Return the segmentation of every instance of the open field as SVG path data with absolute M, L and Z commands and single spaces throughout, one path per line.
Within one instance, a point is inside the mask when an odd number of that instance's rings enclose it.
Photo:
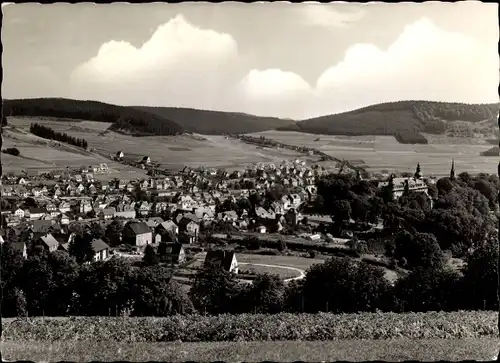
M 498 161 L 497 158 L 480 156 L 481 152 L 488 150 L 492 146 L 487 144 L 452 144 L 436 143 L 412 145 L 398 143 L 393 136 L 354 136 L 320 135 L 286 131 L 267 131 L 253 134 L 253 136 L 263 136 L 287 144 L 308 146 L 316 148 L 325 153 L 342 159 L 355 160 L 363 160 L 369 171 L 379 172 L 383 170 L 405 172 L 413 172 L 417 163 L 421 164 L 424 175 L 432 175 L 439 176 L 448 175 L 451 161 L 454 157 L 457 172 L 477 173 L 481 172 L 490 173 L 495 172 Z
M 21 360 L 45 362 L 58 361 L 167 361 L 175 362 L 196 361 L 223 361 L 230 362 L 253 361 L 272 361 L 281 362 L 304 361 L 309 362 L 332 361 L 402 361 L 406 360 L 429 361 L 493 360 L 497 353 L 498 342 L 496 338 L 481 338 L 479 339 L 417 339 L 409 340 L 401 339 L 386 341 L 370 340 L 316 341 L 232 342 L 209 342 L 189 343 L 183 342 L 161 343 L 147 343 L 101 342 L 96 341 L 43 343 L 39 342 L 1 342 L 2 358 L 8 361 Z
M 22 118 L 10 118 L 9 123 L 17 129 L 5 129 L 3 148 L 17 147 L 21 153 L 21 157 L 15 157 L 10 155 L 2 154 L 4 171 L 17 173 L 23 170 L 31 170 L 39 172 L 47 172 L 56 169 L 63 169 L 68 166 L 72 168 L 106 163 L 110 169 L 110 173 L 94 173 L 94 178 L 98 180 L 108 180 L 115 178 L 131 179 L 145 177 L 145 172 L 136 168 L 114 162 L 102 156 L 62 143 L 41 138 L 29 133 L 29 126 L 38 120 Z M 72 126 L 86 123 L 86 129 L 94 129 L 93 133 L 97 135 L 99 127 L 103 128 L 105 123 L 87 121 L 77 122 L 55 121 L 43 120 L 44 125 L 48 126 L 59 132 L 67 132 Z
M 115 155 L 117 151 L 124 151 L 125 158 L 140 159 L 147 154 L 154 163 L 158 163 L 160 167 L 171 169 L 181 169 L 185 166 L 197 167 L 202 165 L 208 167 L 224 168 L 229 170 L 240 169 L 248 165 L 259 162 L 268 163 L 279 163 L 283 161 L 299 158 L 304 159 L 302 154 L 289 150 L 264 148 L 240 142 L 233 139 L 227 139 L 223 136 L 188 135 L 176 136 L 163 136 L 135 137 L 110 131 L 102 134 L 109 124 L 99 122 L 49 119 L 11 117 L 8 123 L 24 131 L 28 131 L 32 122 L 40 122 L 56 131 L 63 132 L 75 137 L 84 139 L 88 142 L 89 148 L 93 148 L 103 155 Z M 312 157 L 307 157 L 313 161 L 318 158 Z

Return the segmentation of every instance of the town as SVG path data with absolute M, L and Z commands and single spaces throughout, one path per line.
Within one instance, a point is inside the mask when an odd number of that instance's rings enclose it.
M 108 182 L 98 180 L 98 176 L 107 173 L 107 164 L 51 172 L 40 175 L 29 173 L 23 176 L 9 174 L 2 176 L 2 241 L 15 232 L 14 246 L 26 257 L 39 246 L 50 252 L 60 249 L 67 251 L 75 236 L 71 226 L 97 225 L 104 230 L 115 221 L 122 221 L 124 225 L 122 233 L 106 243 L 101 239 L 95 239 L 91 242 L 95 251 L 94 261 L 107 260 L 126 245 L 128 251 L 142 255 L 146 246 L 151 245 L 157 248 L 160 242 L 194 246 L 210 237 L 216 236 L 225 238 L 227 234 L 213 233 L 225 229 L 234 236 L 238 234 L 275 234 L 283 232 L 286 226 L 302 225 L 311 231 L 295 235 L 304 241 L 329 242 L 343 246 L 349 239 L 313 232 L 312 227 L 324 216 L 312 216 L 304 212 L 315 201 L 317 190 L 316 181 L 327 173 L 317 165 L 308 166 L 304 161 L 296 160 L 278 165 L 254 165 L 242 171 L 227 172 L 221 169 L 185 169 L 179 173 L 164 177 L 153 177 L 141 180 L 124 180 L 114 179 Z M 427 193 L 427 183 L 418 172 L 415 177 L 394 178 L 394 194 L 397 199 L 403 194 L 407 182 L 409 190 Z M 275 191 L 272 199 L 259 203 L 270 191 Z M 146 155 L 142 161 L 146 166 L 152 162 Z M 116 158 L 123 160 L 123 152 L 117 152 Z M 380 180 L 379 187 L 386 185 L 388 181 Z M 435 180 L 429 178 L 428 182 L 434 184 Z

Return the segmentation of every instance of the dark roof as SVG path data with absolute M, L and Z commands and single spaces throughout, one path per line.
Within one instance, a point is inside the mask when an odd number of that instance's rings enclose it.
M 48 232 L 49 228 L 52 227 L 52 221 L 50 220 L 34 220 L 30 222 L 32 231 L 37 233 L 40 232 Z
M 94 239 L 91 243 L 94 251 L 97 252 L 107 249 L 109 249 L 109 247 L 103 240 L 99 239 Z
M 26 248 L 26 243 L 24 242 L 15 242 L 11 244 L 13 249 L 22 253 L 23 253 L 25 246 Z
M 205 260 L 205 266 L 209 263 L 222 267 L 224 270 L 229 271 L 233 257 L 235 255 L 234 251 L 218 250 L 208 250 L 207 253 Z
M 192 218 L 183 217 L 179 220 L 178 225 L 178 226 L 182 228 L 187 226 L 190 222 L 195 222 L 193 223 L 199 224 L 197 220 L 193 220 Z
M 129 228 L 137 235 L 151 232 L 150 229 L 146 223 L 142 222 L 132 222 L 128 224 L 128 228 Z
M 44 208 L 35 208 L 31 207 L 28 209 L 30 214 L 47 213 L 47 210 Z

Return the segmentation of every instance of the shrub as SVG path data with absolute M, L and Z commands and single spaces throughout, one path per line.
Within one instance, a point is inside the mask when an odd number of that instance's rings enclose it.
M 310 258 L 315 258 L 316 256 L 316 251 L 312 250 L 310 250 L 309 249 L 308 254 Z

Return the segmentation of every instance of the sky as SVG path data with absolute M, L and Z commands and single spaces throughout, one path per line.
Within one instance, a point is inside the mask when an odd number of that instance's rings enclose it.
M 3 83 L 2 92 L 4 98 L 60 97 L 99 101 L 122 105 L 167 106 L 241 112 L 264 116 L 301 119 L 342 112 L 377 103 L 404 100 L 423 100 L 474 103 L 497 102 L 500 70 L 498 49 L 499 31 L 497 4 L 464 1 L 452 3 L 328 3 L 226 3 L 134 4 L 117 3 L 97 5 L 88 3 L 68 4 L 2 4 Z

